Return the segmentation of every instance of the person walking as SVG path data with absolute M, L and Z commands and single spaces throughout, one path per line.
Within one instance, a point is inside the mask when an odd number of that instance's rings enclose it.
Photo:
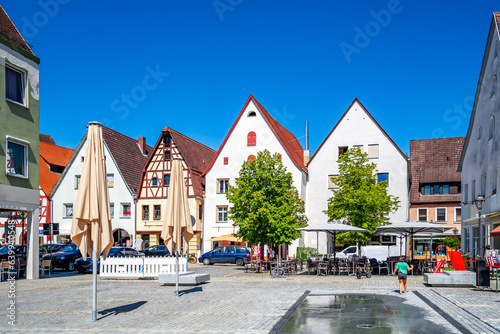
M 402 294 L 403 288 L 404 286 L 404 293 L 407 293 L 407 278 L 408 270 L 412 270 L 413 269 L 413 265 L 409 265 L 405 260 L 405 256 L 401 256 L 403 257 L 400 257 L 400 261 L 397 263 L 393 273 L 394 276 L 398 272 L 399 286 L 400 294 Z

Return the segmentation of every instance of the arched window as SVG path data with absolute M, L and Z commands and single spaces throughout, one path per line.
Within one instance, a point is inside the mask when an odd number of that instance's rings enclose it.
M 494 96 L 496 91 L 496 80 L 497 82 L 496 76 L 494 76 L 491 81 L 490 90 L 490 98 Z
M 256 144 L 256 133 L 252 131 L 248 133 L 247 140 L 247 146 L 255 146 Z
M 255 111 L 251 111 L 249 112 L 247 117 L 255 117 L 256 116 L 256 112 Z
M 489 134 L 488 138 L 489 140 L 493 138 L 494 134 L 495 126 L 495 118 L 493 116 L 490 118 L 489 125 Z

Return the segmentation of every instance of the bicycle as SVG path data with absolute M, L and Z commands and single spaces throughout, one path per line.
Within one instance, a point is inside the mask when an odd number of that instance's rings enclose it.
M 189 263 L 194 264 L 198 262 L 196 255 L 193 253 L 191 254 L 189 254 L 188 261 Z

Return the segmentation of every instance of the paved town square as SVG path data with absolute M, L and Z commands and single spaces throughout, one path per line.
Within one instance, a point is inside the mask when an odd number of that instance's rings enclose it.
M 180 286 L 180 298 L 175 297 L 175 286 L 160 286 L 157 280 L 98 280 L 97 322 L 91 322 L 91 304 L 92 276 L 56 271 L 51 278 L 36 280 L 18 280 L 15 285 L 15 327 L 8 324 L 8 307 L 11 299 L 8 295 L 9 284 L 5 281 L 0 284 L 0 303 L 2 311 L 2 323 L 0 333 L 138 333 L 278 333 L 300 302 L 308 296 L 358 294 L 388 296 L 400 299 L 401 305 L 417 307 L 425 316 L 422 320 L 441 329 L 439 333 L 498 333 L 500 329 L 500 295 L 491 289 L 429 287 L 425 285 L 421 275 L 409 276 L 408 294 L 399 295 L 397 277 L 385 275 L 359 279 L 353 276 L 320 276 L 301 273 L 284 278 L 271 278 L 268 273 L 245 273 L 242 267 L 231 265 L 204 266 L 197 264 L 189 267 L 198 273 L 210 273 L 211 279 L 208 283 L 196 286 Z M 403 329 L 392 333 L 409 332 Z

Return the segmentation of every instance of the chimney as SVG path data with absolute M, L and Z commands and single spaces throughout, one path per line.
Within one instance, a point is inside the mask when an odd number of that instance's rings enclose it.
M 145 137 L 139 137 L 138 140 L 138 144 L 141 150 L 144 155 L 147 155 L 146 142 L 146 141 Z
M 309 142 L 309 134 L 308 125 L 308 121 L 306 121 L 305 124 L 305 149 L 303 152 L 303 154 L 304 164 L 307 165 L 310 159 Z

